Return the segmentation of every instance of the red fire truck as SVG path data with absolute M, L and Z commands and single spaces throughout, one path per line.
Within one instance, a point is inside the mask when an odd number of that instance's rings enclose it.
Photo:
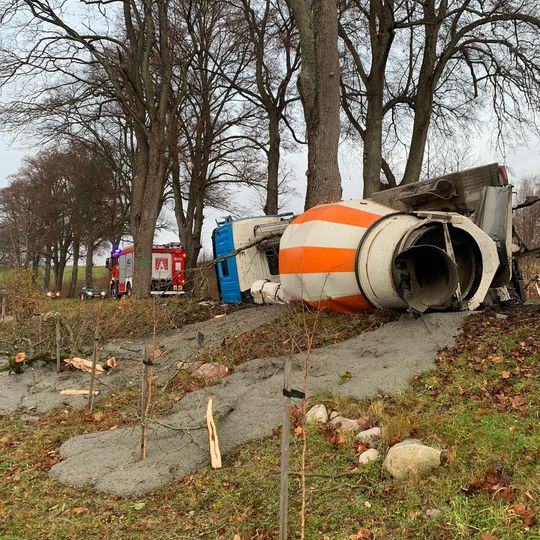
M 152 247 L 152 278 L 151 289 L 153 295 L 169 295 L 182 294 L 185 280 L 185 252 L 180 243 L 172 243 Z M 123 295 L 131 296 L 134 259 L 135 255 L 134 247 L 123 249 L 117 248 L 113 250 L 111 257 L 106 260 L 106 266 L 110 272 L 110 293 L 113 298 L 119 298 Z

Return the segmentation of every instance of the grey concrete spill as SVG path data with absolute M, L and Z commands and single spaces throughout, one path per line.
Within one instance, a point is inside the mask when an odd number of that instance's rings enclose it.
M 67 389 L 88 389 L 90 375 L 79 371 L 67 371 L 57 375 L 54 364 L 36 363 L 20 375 L 10 374 L 6 371 L 0 372 L 0 415 L 9 414 L 19 409 L 25 409 L 40 414 L 61 406 L 84 407 L 87 402 L 87 397 L 61 395 L 59 391 Z M 184 326 L 177 331 L 158 337 L 157 344 L 167 352 L 160 360 L 157 372 L 161 381 L 166 381 L 177 369 L 179 363 L 189 361 L 191 356 L 199 349 L 220 344 L 225 338 L 245 333 L 276 319 L 283 311 L 280 305 L 240 310 L 224 317 Z M 98 378 L 97 388 L 102 396 L 107 394 L 111 388 L 123 388 L 135 384 L 139 385 L 141 370 L 141 352 L 146 340 L 112 340 L 105 346 L 102 355 L 104 361 L 111 356 L 117 356 L 119 364 L 118 368 Z
M 139 442 L 139 429 L 135 427 L 78 436 L 67 441 L 59 448 L 62 460 L 51 469 L 50 475 L 63 483 L 75 486 L 93 486 L 97 491 L 124 496 L 136 496 L 160 487 L 174 479 L 180 478 L 210 463 L 205 418 L 207 399 L 212 396 L 222 452 L 226 453 L 246 442 L 268 436 L 281 424 L 283 405 L 283 358 L 255 359 L 243 365 L 218 385 L 191 393 L 177 403 L 174 414 L 153 423 L 150 430 L 148 458 L 142 462 L 136 460 Z M 405 388 L 412 376 L 434 368 L 437 350 L 453 344 L 465 315 L 461 313 L 434 313 L 418 318 L 406 316 L 375 331 L 363 334 L 336 345 L 313 351 L 309 359 L 309 396 L 325 391 L 338 396 L 358 398 L 372 398 L 379 393 L 393 394 Z M 298 355 L 293 358 L 293 386 L 300 389 L 304 356 Z

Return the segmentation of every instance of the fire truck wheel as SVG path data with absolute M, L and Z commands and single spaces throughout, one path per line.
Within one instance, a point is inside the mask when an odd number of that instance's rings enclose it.
M 119 299 L 120 297 L 118 293 L 118 287 L 116 283 L 115 283 L 111 285 L 111 298 L 114 299 Z
M 127 297 L 131 297 L 132 293 L 131 283 L 127 283 L 126 288 L 126 295 Z

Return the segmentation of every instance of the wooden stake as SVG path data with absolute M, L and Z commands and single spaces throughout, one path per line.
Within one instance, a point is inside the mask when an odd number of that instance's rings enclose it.
M 141 430 L 140 453 L 140 460 L 144 460 L 147 456 L 148 430 L 148 417 L 151 389 L 151 380 L 153 368 L 149 359 L 148 346 L 145 344 L 143 351 L 143 369 L 141 391 Z
M 1 311 L 1 317 L 2 323 L 5 322 L 6 312 L 7 302 L 7 298 L 5 297 L 2 298 Z
M 94 336 L 93 348 L 92 361 L 91 373 L 90 386 L 88 406 L 88 412 L 92 414 L 95 398 L 95 390 L 96 368 L 98 360 L 99 352 L 99 318 L 96 322 Z
M 211 464 L 212 468 L 217 469 L 222 468 L 222 463 L 218 437 L 217 430 L 213 417 L 212 410 L 212 398 L 209 398 L 206 417 L 207 424 L 209 436 L 209 443 L 211 460 Z
M 56 348 L 56 361 L 57 373 L 61 373 L 61 352 L 60 354 L 61 347 L 60 324 L 60 322 L 58 318 L 57 318 L 55 322 L 55 326 Z
M 292 399 L 285 396 L 284 403 L 281 448 L 281 477 L 280 500 L 279 535 L 279 540 L 287 540 L 288 503 L 289 471 L 289 455 L 290 433 L 290 411 L 292 404 Z M 291 378 L 292 362 L 291 355 L 288 355 L 285 360 L 284 371 L 284 387 L 287 391 L 291 391 Z

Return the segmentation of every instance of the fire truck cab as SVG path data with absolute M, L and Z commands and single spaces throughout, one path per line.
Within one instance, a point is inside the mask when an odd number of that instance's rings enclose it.
M 185 281 L 185 252 L 180 243 L 172 243 L 152 247 L 152 260 L 147 262 L 152 266 L 152 273 L 151 294 L 156 295 L 171 295 L 182 294 Z M 135 254 L 134 247 L 124 249 L 116 248 L 106 260 L 106 265 L 110 273 L 110 292 L 112 298 L 119 298 L 124 295 L 131 296 Z

